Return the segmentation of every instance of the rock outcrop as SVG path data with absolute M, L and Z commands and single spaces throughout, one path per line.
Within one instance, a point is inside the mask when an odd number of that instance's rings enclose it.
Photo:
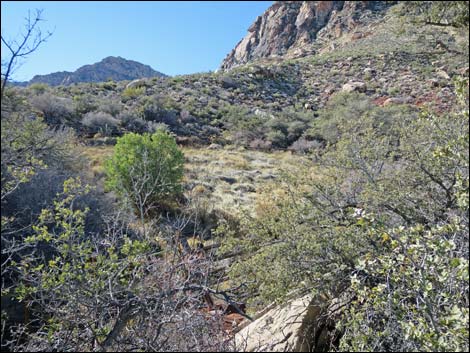
M 265 351 L 278 352 L 302 352 L 327 351 L 331 343 L 335 343 L 334 328 L 334 320 L 346 299 L 332 301 L 329 305 L 327 299 L 313 298 L 310 294 L 291 301 L 284 305 L 268 309 L 255 320 L 244 327 L 234 336 L 237 351 L 252 352 L 261 352 Z
M 277 1 L 249 27 L 247 34 L 227 56 L 221 64 L 221 69 L 228 69 L 258 59 L 272 57 L 298 57 L 315 53 L 315 49 L 312 45 L 319 39 L 326 40 L 333 38 L 337 38 L 345 33 L 352 32 L 363 19 L 372 13 L 378 13 L 389 6 L 394 2 L 376 1 Z M 353 34 L 351 40 L 362 38 L 366 33 L 358 32 Z

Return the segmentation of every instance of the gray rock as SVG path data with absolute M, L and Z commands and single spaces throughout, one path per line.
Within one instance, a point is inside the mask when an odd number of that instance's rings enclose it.
M 214 143 L 210 144 L 208 147 L 208 149 L 213 150 L 218 150 L 222 149 L 222 146 L 218 144 Z
M 366 92 L 367 88 L 366 84 L 364 82 L 356 81 L 350 81 L 342 86 L 342 91 L 345 92 Z
M 450 80 L 451 78 L 448 73 L 441 69 L 437 69 L 439 70 L 436 70 L 436 75 L 441 78 L 446 80 Z
M 236 88 L 238 87 L 238 83 L 235 80 L 228 76 L 223 76 L 220 80 L 220 82 L 223 88 Z
M 135 88 L 142 87 L 146 85 L 146 80 L 144 79 L 137 79 L 132 81 L 126 85 L 126 88 Z
M 392 97 L 387 99 L 386 99 L 383 104 L 383 106 L 396 105 L 408 104 L 412 102 L 414 100 L 410 97 Z

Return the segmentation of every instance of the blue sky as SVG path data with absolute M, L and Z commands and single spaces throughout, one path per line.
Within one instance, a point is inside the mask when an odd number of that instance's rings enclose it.
M 2 36 L 12 39 L 17 38 L 23 26 L 28 10 L 43 9 L 42 17 L 46 20 L 39 25 L 43 32 L 53 31 L 53 35 L 25 60 L 15 72 L 12 78 L 17 81 L 30 80 L 35 74 L 45 74 L 58 71 L 73 71 L 83 65 L 95 63 L 108 56 L 118 56 L 138 61 L 166 74 L 173 75 L 208 71 L 217 69 L 223 59 L 246 34 L 249 26 L 271 5 L 273 1 L 158 1 L 154 2 L 140 1 L 49 1 L 1 1 L 1 26 Z M 2 60 L 6 52 L 2 44 Z

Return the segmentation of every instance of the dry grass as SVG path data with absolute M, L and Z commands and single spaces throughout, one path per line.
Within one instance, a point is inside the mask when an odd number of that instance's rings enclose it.
M 282 170 L 290 170 L 296 163 L 300 163 L 306 158 L 287 152 L 275 152 L 271 153 L 226 147 L 228 148 L 217 150 L 212 150 L 205 148 L 182 148 L 185 158 L 185 175 L 183 181 L 185 185 L 185 194 L 192 198 L 202 198 L 209 207 L 237 213 L 244 209 L 251 211 L 256 201 L 257 193 L 261 187 L 278 179 Z M 104 160 L 112 155 L 113 146 L 87 146 L 83 148 L 82 153 L 87 160 L 87 164 L 91 175 L 101 181 L 104 176 Z
M 305 158 L 295 155 L 290 152 L 275 152 L 271 153 L 229 148 L 218 150 L 210 150 L 203 148 L 184 148 L 183 151 L 186 157 L 186 169 L 185 178 L 187 189 L 194 193 L 207 198 L 214 207 L 236 213 L 244 209 L 251 211 L 255 203 L 258 190 L 263 186 L 278 179 L 282 170 L 288 170 Z
M 86 146 L 82 148 L 82 154 L 87 160 L 89 168 L 90 176 L 94 177 L 101 180 L 104 176 L 104 162 L 107 158 L 111 156 L 113 152 L 113 146 Z

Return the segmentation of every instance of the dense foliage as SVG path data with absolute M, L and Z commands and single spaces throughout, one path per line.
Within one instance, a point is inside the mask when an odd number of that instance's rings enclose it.
M 106 185 L 112 190 L 125 197 L 139 210 L 149 210 L 155 207 L 165 199 L 173 196 L 181 190 L 181 181 L 183 174 L 184 157 L 170 134 L 160 130 L 153 134 L 145 134 L 141 135 L 130 133 L 118 139 L 115 147 L 113 156 L 106 163 L 107 180 Z
M 246 215 L 240 231 L 222 223 L 218 231 L 224 237 L 225 249 L 229 251 L 236 249 L 244 254 L 232 267 L 231 276 L 239 280 L 245 279 L 256 302 L 264 304 L 284 297 L 294 290 L 311 291 L 328 306 L 334 297 L 345 303 L 337 329 L 342 336 L 340 349 L 358 351 L 468 350 L 468 269 L 469 247 L 468 218 L 468 164 L 469 158 L 468 81 L 456 82 L 461 101 L 454 111 L 444 115 L 435 115 L 425 110 L 419 113 L 402 108 L 365 108 L 364 98 L 340 96 L 326 109 L 327 123 L 336 125 L 337 134 L 324 151 L 316 155 L 316 163 L 286 173 L 285 182 L 271 185 L 259 199 L 255 215 Z

